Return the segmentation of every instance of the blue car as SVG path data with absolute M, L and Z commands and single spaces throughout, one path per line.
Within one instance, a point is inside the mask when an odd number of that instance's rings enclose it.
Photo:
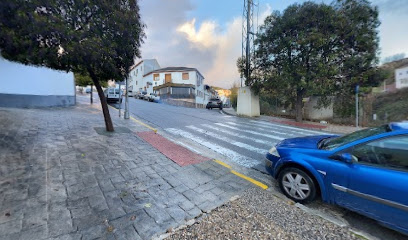
M 362 130 L 343 136 L 329 135 L 312 136 L 288 139 L 284 140 L 269 150 L 266 156 L 266 169 L 278 181 L 281 191 L 288 197 L 296 202 L 307 203 L 320 196 L 322 200 L 329 203 L 336 204 L 372 218 L 395 230 L 408 234 L 408 122 L 400 122 Z

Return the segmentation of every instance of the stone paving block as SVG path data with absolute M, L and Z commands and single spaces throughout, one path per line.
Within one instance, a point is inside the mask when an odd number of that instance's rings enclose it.
M 0 224 L 4 224 L 3 223 L 15 220 L 23 219 L 24 215 L 24 208 L 17 206 L 12 206 L 14 207 L 6 208 L 0 210 Z M 1 204 L 0 206 L 3 207 Z
M 81 239 L 82 235 L 83 234 L 77 233 L 69 233 L 71 234 L 66 234 L 53 238 L 50 239 L 61 240 L 76 240 Z
M 107 232 L 108 226 L 105 226 L 107 225 L 101 223 L 101 224 L 95 226 L 89 227 L 89 228 L 82 231 L 81 230 L 82 238 L 80 239 L 85 240 L 91 240 L 101 238 L 103 238 Z
M 147 208 L 145 208 L 146 213 L 152 218 L 154 219 L 156 223 L 160 225 L 166 222 L 168 222 L 172 220 L 172 217 L 167 213 L 165 209 L 160 207 L 156 205 L 152 205 L 151 207 Z
M 178 206 L 173 206 L 166 208 L 166 210 L 175 221 L 181 224 L 185 222 L 185 219 L 187 216 L 186 212 Z
M 214 187 L 216 188 L 212 188 L 210 191 L 217 196 L 224 192 L 223 190 L 218 187 Z
M 43 225 L 47 224 L 48 213 L 47 210 L 46 206 L 42 207 L 36 208 L 27 208 L 24 210 L 23 229 L 24 230 Z
M 135 222 L 137 217 L 135 213 L 129 213 L 131 214 L 126 214 L 122 216 L 111 221 L 109 221 L 109 225 L 113 226 L 114 227 L 116 231 L 120 231 L 125 228 L 129 226 L 133 226 L 133 225 Z
M 202 185 L 201 185 L 194 189 L 194 191 L 196 191 L 198 193 L 202 193 L 204 192 L 212 189 L 216 187 L 215 186 L 212 182 L 207 182 L 209 183 L 206 183 Z
M 41 225 L 34 228 L 29 229 L 25 231 L 22 231 L 20 236 L 20 240 L 31 240 L 35 239 L 38 240 L 47 238 L 47 226 L 45 225 Z
M 91 175 L 86 175 L 81 177 L 82 183 L 83 183 L 85 187 L 93 187 L 98 186 L 98 184 L 97 180 L 93 174 Z
M 113 184 L 121 182 L 125 182 L 126 181 L 121 175 L 119 176 L 112 177 L 110 178 Z
M 115 234 L 115 238 L 119 240 L 142 240 L 142 239 L 136 231 L 136 230 L 133 225 L 125 228 L 120 231 L 117 231 L 113 234 Z
M 206 201 L 199 205 L 198 206 L 199 209 L 203 212 L 208 212 L 214 209 L 223 204 L 226 200 L 219 198 L 216 199 L 212 201 Z
M 11 234 L 18 233 L 21 231 L 22 227 L 22 220 L 20 219 L 18 220 L 9 221 L 1 224 L 0 225 L 0 238 L 1 240 L 1 235 Z
M 84 217 L 74 218 L 72 221 L 72 225 L 74 229 L 77 229 L 81 231 L 100 224 L 104 223 L 105 219 L 102 217 L 95 214 L 90 214 L 92 215 L 82 216 Z
M 72 217 L 73 218 L 80 218 L 93 214 L 91 207 L 87 206 L 85 207 L 75 207 L 70 209 Z
M 115 188 L 111 182 L 110 179 L 102 179 L 98 181 L 99 186 L 102 191 L 104 192 L 108 192 L 114 190 L 115 190 Z
M 136 200 L 132 203 L 128 204 L 123 203 L 122 206 L 122 207 L 126 213 L 131 213 L 135 212 L 144 208 L 146 204 L 152 204 L 155 202 L 151 199 L 143 198 L 145 199 L 140 199 Z
M 187 190 L 189 191 L 186 191 L 182 194 L 195 204 L 198 205 L 204 202 L 205 201 L 207 200 L 205 199 L 199 195 L 199 194 L 192 190 Z
M 168 175 L 162 178 L 169 183 L 172 187 L 176 187 L 182 184 L 182 182 L 178 179 L 175 177 L 171 175 Z
M 157 223 L 143 210 L 140 210 L 135 213 L 136 215 L 136 220 L 134 224 L 134 226 L 137 231 L 137 232 L 142 239 L 150 239 L 153 235 L 159 233 L 160 229 Z
M 74 230 L 70 212 L 67 208 L 64 210 L 52 211 L 49 213 L 47 225 L 48 227 L 48 232 L 50 237 L 54 237 L 60 235 L 66 234 L 71 232 Z
M 190 190 L 190 188 L 189 188 L 183 184 L 180 185 L 174 188 L 174 190 L 180 193 L 182 193 L 188 190 Z
M 67 202 L 67 208 L 70 209 L 74 208 L 87 207 L 89 206 L 89 202 L 87 197 L 83 197 L 85 198 L 73 199 L 68 199 Z
M 195 207 L 195 205 L 187 199 L 184 200 L 179 202 L 178 204 L 182 209 L 186 211 L 190 210 Z
M 186 219 L 187 221 L 191 219 L 193 219 L 199 216 L 203 213 L 198 207 L 195 207 L 187 211 L 186 212 L 187 216 Z
M 123 209 L 122 207 L 118 206 L 117 207 L 108 209 L 94 213 L 102 219 L 106 220 L 106 219 L 110 221 L 118 218 L 125 215 L 126 213 Z
M 89 203 L 91 207 L 92 208 L 97 211 L 100 211 L 108 209 L 108 206 L 104 197 L 103 194 L 99 194 L 97 195 L 93 195 L 88 197 Z

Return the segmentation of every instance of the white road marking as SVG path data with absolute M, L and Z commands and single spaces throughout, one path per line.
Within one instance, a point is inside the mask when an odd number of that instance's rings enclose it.
M 293 127 L 282 125 L 270 123 L 262 121 L 258 121 L 252 120 L 250 121 L 256 123 L 263 125 L 266 125 L 279 127 L 282 128 L 291 129 L 293 130 L 307 132 L 315 134 L 326 134 L 323 132 L 316 131 L 310 130 L 308 130 L 300 128 Z
M 254 127 L 258 130 L 261 130 L 266 131 L 270 133 L 274 133 L 282 135 L 293 136 L 295 135 L 293 134 L 280 131 L 275 131 L 263 128 L 258 126 L 254 124 L 252 125 L 245 123 L 239 123 L 239 124 L 232 122 L 225 122 L 228 124 L 236 126 L 244 125 L 250 127 Z
M 261 162 L 260 161 L 247 157 L 244 156 L 236 152 L 220 146 L 216 144 L 214 144 L 202 139 L 201 138 L 190 133 L 179 129 L 172 128 L 168 128 L 164 130 L 172 134 L 181 136 L 182 137 L 187 138 L 206 147 L 227 157 L 231 160 L 242 166 L 250 168 L 259 164 Z
M 267 131 L 272 131 L 268 129 L 278 130 L 282 131 L 282 129 L 279 129 L 279 126 L 273 126 L 261 124 L 253 123 L 241 123 L 239 124 L 245 125 L 252 126 L 250 127 L 255 127 L 258 129 L 264 130 Z M 307 135 L 311 135 L 311 133 L 308 133 L 301 130 L 291 130 L 289 129 L 286 131 L 291 132 L 287 134 L 291 136 L 298 136 L 299 134 L 309 136 Z
M 234 130 L 248 133 L 265 137 L 277 140 L 283 140 L 284 138 L 267 134 L 257 132 L 249 130 L 242 129 L 228 125 L 220 123 L 214 123 L 217 125 L 232 129 Z
M 276 144 L 277 143 L 276 141 L 270 142 L 271 141 L 266 141 L 256 138 L 245 136 L 228 130 L 216 127 L 216 126 L 208 124 L 202 124 L 202 126 L 213 129 L 214 130 L 218 132 L 220 132 L 236 137 L 243 139 L 247 139 L 251 141 L 269 146 L 269 147 Z
M 267 150 L 258 148 L 255 147 L 241 142 L 235 141 L 231 139 L 217 134 L 194 126 L 187 126 L 187 128 L 191 129 L 200 133 L 210 136 L 219 140 L 224 141 L 228 143 L 253 152 L 261 154 L 266 154 Z

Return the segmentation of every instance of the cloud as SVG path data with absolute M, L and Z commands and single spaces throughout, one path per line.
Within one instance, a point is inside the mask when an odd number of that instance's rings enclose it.
M 204 75 L 206 84 L 226 88 L 230 88 L 234 82 L 239 82 L 239 75 L 236 65 L 236 61 L 241 55 L 241 29 L 242 19 L 237 17 L 222 25 L 214 20 L 200 19 L 200 25 L 196 18 L 188 18 L 189 14 L 197 10 L 190 0 L 143 0 L 141 3 L 141 10 L 142 18 L 148 27 L 146 32 L 147 38 L 141 50 L 143 58 L 156 58 L 162 67 L 177 66 L 195 67 Z M 264 10 L 260 16 L 259 23 L 272 11 L 269 6 Z
M 408 21 L 408 5 L 406 0 L 374 0 L 372 4 L 378 6 L 379 12 L 379 17 L 381 24 L 379 28 L 380 46 L 381 51 L 380 54 L 380 59 L 384 60 L 384 58 L 400 53 L 404 53 L 408 56 L 408 46 L 406 43 L 406 39 L 408 39 L 408 31 L 406 25 Z

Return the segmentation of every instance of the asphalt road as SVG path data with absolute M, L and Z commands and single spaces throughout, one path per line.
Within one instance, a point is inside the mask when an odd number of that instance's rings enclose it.
M 264 158 L 267 151 L 278 142 L 286 138 L 322 134 L 322 132 L 308 130 L 250 119 L 236 117 L 227 115 L 216 109 L 209 110 L 205 109 L 201 109 L 187 108 L 149 102 L 132 98 L 129 101 L 129 112 L 156 128 L 159 129 L 177 139 L 189 140 L 189 141 L 211 150 L 221 155 L 235 163 L 243 167 L 252 168 L 265 172 L 264 163 Z
M 321 131 L 314 131 L 262 121 L 225 115 L 217 109 L 210 110 L 179 107 L 149 102 L 132 98 L 129 98 L 129 108 L 130 114 L 142 120 L 146 123 L 159 130 L 159 133 L 186 147 L 209 157 L 218 156 L 225 161 L 229 161 L 244 168 L 258 170 L 259 175 L 264 178 L 265 174 L 259 172 L 264 172 L 264 158 L 266 153 L 273 145 L 286 138 L 320 134 L 325 134 Z M 370 239 L 407 239 L 405 236 L 382 226 L 373 220 L 340 207 L 323 203 L 318 199 L 306 207 L 315 214 L 336 219 Z M 82 103 L 89 103 L 89 95 L 77 97 L 78 101 Z M 279 192 L 276 187 L 276 183 L 272 178 L 268 178 L 271 188 Z M 110 104 L 116 108 L 125 107 L 123 102 L 121 107 L 119 104 Z M 97 98 L 94 103 L 100 103 Z

